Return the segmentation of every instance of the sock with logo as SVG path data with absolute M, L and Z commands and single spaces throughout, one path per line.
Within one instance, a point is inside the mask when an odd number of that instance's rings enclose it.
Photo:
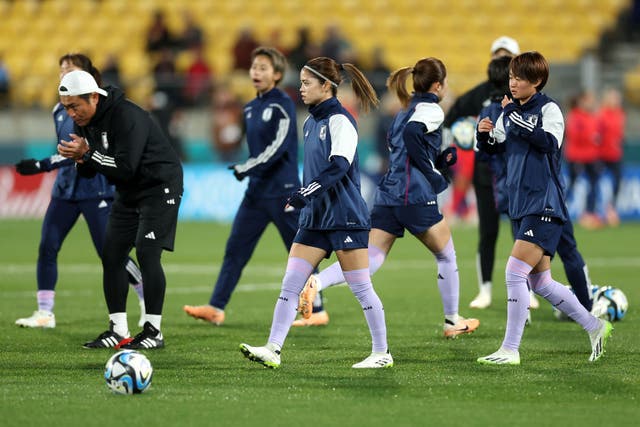
M 285 274 L 282 284 L 281 291 L 275 306 L 269 339 L 268 342 L 276 344 L 282 347 L 292 323 L 297 315 L 298 297 L 314 268 L 311 264 L 302 258 L 290 257 L 288 260 Z
M 51 290 L 37 290 L 37 302 L 39 311 L 44 311 L 53 312 L 55 293 L 55 291 Z
M 457 315 L 459 307 L 459 276 L 454 246 L 452 237 L 441 252 L 434 254 L 437 264 L 438 275 L 437 282 L 442 301 L 445 316 L 450 315 Z
M 352 292 L 359 301 L 364 313 L 370 332 L 372 339 L 372 352 L 386 352 L 388 348 L 387 342 L 385 316 L 383 305 L 373 287 L 370 277 L 369 269 L 361 269 L 359 270 L 345 271 L 344 276 Z
M 319 280 L 319 291 L 335 285 L 345 283 L 345 278 L 339 262 L 335 262 L 320 272 L 317 276 Z M 368 248 L 369 266 L 369 273 L 371 277 L 381 267 L 385 260 L 386 254 L 383 250 L 373 245 L 369 244 Z
M 588 312 L 574 294 L 566 287 L 552 279 L 550 269 L 539 273 L 529 275 L 529 283 L 534 292 L 548 301 L 555 307 L 567 315 L 583 327 L 586 331 L 590 332 L 596 330 L 600 325 L 597 318 Z
M 507 263 L 505 275 L 506 275 L 507 299 L 507 324 L 502 347 L 509 350 L 518 351 L 528 314 L 530 300 L 527 279 L 533 267 L 522 261 L 510 255 Z

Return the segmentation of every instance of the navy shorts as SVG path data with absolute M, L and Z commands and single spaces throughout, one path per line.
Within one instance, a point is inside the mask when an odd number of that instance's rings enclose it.
M 384 231 L 399 237 L 403 237 L 405 228 L 414 235 L 422 233 L 434 225 L 440 222 L 443 218 L 436 203 L 432 205 L 385 206 L 375 205 L 371 213 L 372 228 L 376 228 Z
M 545 254 L 552 257 L 555 253 L 563 231 L 564 222 L 558 218 L 536 215 L 529 215 L 517 220 L 512 220 L 512 230 L 515 239 L 530 242 L 542 248 Z
M 298 243 L 308 246 L 322 249 L 326 251 L 325 258 L 329 258 L 333 251 L 368 248 L 369 230 L 312 230 L 300 228 L 297 233 L 294 239 L 294 243 Z

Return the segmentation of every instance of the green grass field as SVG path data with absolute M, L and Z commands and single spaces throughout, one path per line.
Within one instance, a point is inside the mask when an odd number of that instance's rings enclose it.
M 576 229 L 579 246 L 588 263 L 594 283 L 615 285 L 624 290 L 631 304 L 625 320 L 618 322 L 604 358 L 593 364 L 586 361 L 590 353 L 589 336 L 574 323 L 555 321 L 548 303 L 533 313 L 533 324 L 526 329 L 521 348 L 522 365 L 518 367 L 488 367 L 475 363 L 477 357 L 497 350 L 504 334 L 506 309 L 503 273 L 511 237 L 504 223 L 497 253 L 493 307 L 476 313 L 466 308 L 476 291 L 475 254 L 476 228 L 454 228 L 461 282 L 461 315 L 478 317 L 482 323 L 477 333 L 451 341 L 441 338 L 442 311 L 433 257 L 411 237 L 398 241 L 384 266 L 374 277 L 374 284 L 386 308 L 389 344 L 397 366 L 389 370 L 356 371 L 349 367 L 369 354 L 370 339 L 360 307 L 345 285 L 326 292 L 326 306 L 332 319 L 328 327 L 292 329 L 283 351 L 283 364 L 280 370 L 268 370 L 246 360 L 237 349 L 240 342 L 262 345 L 266 340 L 287 256 L 276 231 L 269 228 L 249 264 L 227 310 L 227 321 L 221 328 L 195 321 L 182 313 L 182 305 L 207 303 L 221 262 L 229 226 L 207 223 L 180 223 L 175 252 L 163 256 L 168 284 L 163 321 L 166 349 L 146 352 L 155 369 L 152 389 L 140 396 L 113 395 L 102 380 L 103 367 L 113 350 L 84 350 L 81 345 L 107 328 L 107 313 L 102 293 L 101 269 L 84 224 L 79 224 L 66 241 L 59 257 L 59 277 L 55 310 L 58 326 L 52 330 L 21 329 L 14 325 L 15 318 L 28 316 L 36 307 L 35 265 L 40 228 L 40 221 L 0 221 L 0 417 L 2 426 L 140 424 L 144 425 L 253 426 L 289 425 L 336 426 L 566 426 L 637 425 L 640 409 L 640 339 L 637 332 L 640 295 L 640 224 L 625 224 L 619 228 L 593 232 Z M 131 332 L 137 333 L 138 308 L 133 293 L 129 298 Z M 554 262 L 554 278 L 566 281 L 559 261 Z

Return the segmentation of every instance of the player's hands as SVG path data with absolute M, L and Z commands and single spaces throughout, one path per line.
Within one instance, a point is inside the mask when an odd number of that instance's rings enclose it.
M 35 159 L 24 159 L 19 162 L 15 164 L 16 170 L 19 174 L 24 175 L 34 175 L 43 172 L 40 165 L 40 162 Z
M 302 188 L 290 196 L 285 207 L 285 212 L 288 206 L 295 208 L 300 209 L 309 203 L 310 199 L 302 194 L 304 188 Z
M 494 128 L 494 124 L 493 123 L 489 117 L 485 117 L 478 122 L 478 132 L 485 133 L 491 132 Z
M 436 169 L 440 169 L 454 165 L 457 161 L 457 148 L 452 146 L 447 148 L 439 154 L 436 160 Z
M 514 102 L 506 95 L 505 95 L 502 100 L 501 103 L 503 109 L 509 104 Z
M 66 158 L 70 158 L 76 161 L 82 162 L 83 155 L 89 151 L 89 146 L 85 139 L 77 135 L 72 133 L 70 136 L 72 141 L 61 140 L 57 147 L 57 150 L 59 154 Z
M 242 181 L 244 179 L 246 175 L 238 172 L 236 168 L 236 165 L 230 165 L 229 164 L 228 169 L 233 171 L 234 176 L 238 181 Z

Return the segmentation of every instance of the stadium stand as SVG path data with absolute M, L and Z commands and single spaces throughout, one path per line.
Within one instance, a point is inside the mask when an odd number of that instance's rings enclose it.
M 390 68 L 407 65 L 424 56 L 438 56 L 448 65 L 451 86 L 458 94 L 483 79 L 488 58 L 487 47 L 495 37 L 506 34 L 518 39 L 523 50 L 535 49 L 541 51 L 552 63 L 574 63 L 584 50 L 595 45 L 601 33 L 615 23 L 620 11 L 629 6 L 629 0 L 524 0 L 508 3 L 502 0 L 485 0 L 480 4 L 474 0 L 402 0 L 326 0 L 319 2 L 301 2 L 297 0 L 282 0 L 271 2 L 236 0 L 227 2 L 162 0 L 0 0 L 0 15 L 4 16 L 0 29 L 0 51 L 12 76 L 12 103 L 24 107 L 37 106 L 49 108 L 57 97 L 51 82 L 57 78 L 56 59 L 65 52 L 81 51 L 93 57 L 95 63 L 100 67 L 109 53 L 117 54 L 122 68 L 122 76 L 127 85 L 129 97 L 141 103 L 149 96 L 153 83 L 149 77 L 153 61 L 145 50 L 145 33 L 154 10 L 161 9 L 165 12 L 170 29 L 176 34 L 181 30 L 183 9 L 190 9 L 204 30 L 207 60 L 218 76 L 227 76 L 231 70 L 231 46 L 239 29 L 250 24 L 259 40 L 267 40 L 274 28 L 281 29 L 284 47 L 294 46 L 298 27 L 309 26 L 313 41 L 321 41 L 327 24 L 335 22 L 353 45 L 365 68 L 374 46 L 382 46 Z M 627 84 L 637 89 L 637 72 L 628 77 Z M 189 60 L 178 57 L 177 65 L 182 68 Z

